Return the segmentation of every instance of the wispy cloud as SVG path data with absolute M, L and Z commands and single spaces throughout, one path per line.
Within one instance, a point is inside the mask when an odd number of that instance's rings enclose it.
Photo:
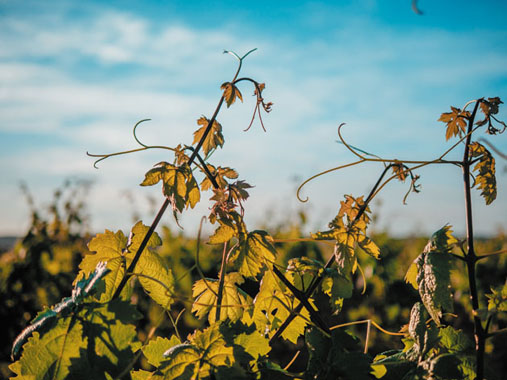
M 252 28 L 231 23 L 225 28 L 217 26 L 193 26 L 181 19 L 157 22 L 131 12 L 94 5 L 83 5 L 78 18 L 63 3 L 54 9 L 22 19 L 5 13 L 0 19 L 0 133 L 59 135 L 67 146 L 60 148 L 45 144 L 25 146 L 21 136 L 17 153 L 9 146 L 0 153 L 3 178 L 13 183 L 21 178 L 81 176 L 97 179 L 100 190 L 91 199 L 97 229 L 106 226 L 123 206 L 113 201 L 123 189 L 139 182 L 139 178 L 153 163 L 167 158 L 165 152 L 110 159 L 98 173 L 83 152 L 104 153 L 135 147 L 130 130 L 138 119 L 153 118 L 152 122 L 139 128 L 139 136 L 149 144 L 191 143 L 196 119 L 203 113 L 210 115 L 220 94 L 218 87 L 235 71 L 235 60 L 220 53 L 224 47 L 244 52 L 253 47 L 261 48 L 245 62 L 245 73 L 267 83 L 266 97 L 275 102 L 274 110 L 266 119 L 268 134 L 256 127 L 246 135 L 241 131 L 248 124 L 253 100 L 248 99 L 252 91 L 243 87 L 245 102 L 221 114 L 220 119 L 225 128 L 226 148 L 215 155 L 217 160 L 238 169 L 244 178 L 258 186 L 252 192 L 252 220 L 260 220 L 266 204 L 272 204 L 282 192 L 294 189 L 294 175 L 302 179 L 316 172 L 345 162 L 351 157 L 337 142 L 336 128 L 340 122 L 348 122 L 344 132 L 351 143 L 379 155 L 431 158 L 444 148 L 442 127 L 435 120 L 451 104 L 458 105 L 473 96 L 500 95 L 506 91 L 507 51 L 498 42 L 507 36 L 486 30 L 460 33 L 434 28 L 412 28 L 404 32 L 345 13 L 338 24 L 329 24 L 328 33 L 312 37 L 281 33 L 273 36 L 249 33 Z M 315 219 L 333 215 L 342 193 L 367 192 L 378 168 L 368 166 L 357 172 L 350 171 L 311 184 L 307 189 L 312 198 Z M 436 199 L 414 211 L 424 221 L 439 213 L 442 202 Z M 393 211 L 389 215 L 397 215 L 399 199 L 387 193 L 381 196 Z M 4 218 L 12 218 L 20 204 L 8 202 L 3 198 Z M 449 46 L 462 46 L 464 40 L 478 55 L 470 57 L 467 49 L 449 49 Z M 438 176 L 425 178 L 429 188 L 443 178 Z M 439 190 L 447 200 L 454 192 L 450 186 Z M 317 14 L 319 22 L 329 23 L 325 12 Z M 499 187 L 507 187 L 506 178 L 499 174 Z M 498 209 L 506 209 L 507 199 L 502 197 Z M 405 224 L 404 233 L 416 227 Z M 505 141 L 498 146 L 506 151 Z M 51 187 L 46 180 L 41 186 Z

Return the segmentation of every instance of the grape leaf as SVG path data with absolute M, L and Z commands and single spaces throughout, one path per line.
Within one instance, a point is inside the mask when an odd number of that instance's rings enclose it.
M 502 286 L 495 288 L 491 289 L 492 294 L 485 294 L 488 299 L 488 310 L 493 311 L 507 311 L 507 282 Z
M 215 231 L 213 235 L 209 237 L 209 244 L 221 244 L 226 242 L 233 238 L 236 234 L 237 232 L 235 228 L 229 224 L 227 224 L 223 221 L 219 221 L 220 225 Z
M 446 327 L 439 329 L 440 343 L 449 353 L 463 353 L 468 352 L 473 349 L 473 345 L 470 339 L 460 330 L 456 330 L 451 326 L 446 326 Z
M 476 125 L 481 126 L 488 124 L 487 133 L 494 135 L 500 132 L 501 134 L 507 126 L 504 122 L 497 119 L 495 117 L 499 110 L 499 105 L 503 103 L 498 96 L 493 98 L 483 99 L 480 102 L 480 108 L 486 118 L 477 122 L 476 121 Z M 498 123 L 502 125 L 503 129 L 499 129 L 493 126 L 492 119 Z
M 495 172 L 495 159 L 491 154 L 484 146 L 477 142 L 473 142 L 469 147 L 471 157 L 480 159 L 479 160 L 472 170 L 476 173 L 475 180 L 475 184 L 480 191 L 481 189 L 481 193 L 487 205 L 491 204 L 496 198 L 497 194 L 497 190 Z
M 239 273 L 246 277 L 254 277 L 262 271 L 262 269 L 274 262 L 276 253 L 274 246 L 272 244 L 273 239 L 264 231 L 257 230 L 249 233 L 246 238 L 240 239 L 238 247 L 233 250 L 230 257 L 230 262 L 238 269 Z
M 323 335 L 320 331 L 315 328 L 309 328 L 305 335 L 305 339 L 309 355 L 308 365 L 304 375 L 305 380 L 315 379 L 330 380 L 338 379 L 351 380 L 369 380 L 371 370 L 369 356 L 360 352 L 359 340 L 340 329 L 332 330 L 330 339 Z
M 159 370 L 166 378 L 174 379 L 175 378 L 182 379 L 207 378 L 216 372 L 217 367 L 224 366 L 230 367 L 234 364 L 235 360 L 232 347 L 226 345 L 224 338 L 219 330 L 220 325 L 217 323 L 202 331 L 197 330 L 187 338 L 189 342 L 174 346 L 164 353 L 164 357 L 168 358 L 161 363 Z
M 27 376 L 34 376 L 35 379 L 66 379 L 71 373 L 69 369 L 73 361 L 78 360 L 81 354 L 80 350 L 86 350 L 87 344 L 86 339 L 82 339 L 83 329 L 82 324 L 76 322 L 74 317 L 68 317 L 59 319 L 53 327 L 47 332 L 41 336 L 38 332 L 34 332 L 23 348 L 23 352 L 20 360 L 9 367 L 14 373 L 20 377 Z
M 68 316 L 60 317 L 51 323 L 47 331 L 35 332 L 23 347 L 23 353 L 19 361 L 11 365 L 11 370 L 20 375 L 32 375 L 39 379 L 47 379 L 88 378 L 103 379 L 106 372 L 116 376 L 131 362 L 134 356 L 133 351 L 137 348 L 135 323 L 140 316 L 132 305 L 120 300 L 115 300 L 105 304 L 91 302 L 83 303 L 80 308 Z
M 278 278 L 273 272 L 269 270 L 265 272 L 261 282 L 259 291 L 254 300 L 254 309 L 251 321 L 255 322 L 257 330 L 262 334 L 273 336 L 276 331 L 292 312 L 300 303 Z M 309 314 L 305 307 L 300 312 L 283 332 L 281 336 L 286 339 L 296 344 L 299 336 L 302 335 L 309 319 Z M 243 321 L 249 324 L 248 314 L 244 314 Z M 312 298 L 308 302 L 313 303 Z
M 322 291 L 330 297 L 330 305 L 335 315 L 336 314 L 341 311 L 343 304 L 343 300 L 352 296 L 353 289 L 353 285 L 351 280 L 345 276 L 342 275 L 336 271 L 332 270 L 330 271 L 326 271 L 326 276 L 323 278 L 321 286 L 322 286 Z
M 172 272 L 167 268 L 162 258 L 155 252 L 147 250 L 141 256 L 136 267 L 136 273 L 141 273 L 142 275 L 138 276 L 138 280 L 143 288 L 152 299 L 165 309 L 169 309 L 174 300 L 173 298 L 174 294 L 175 282 Z
M 81 278 L 88 275 L 93 268 L 101 261 L 107 262 L 107 267 L 111 272 L 105 278 L 105 290 L 100 298 L 103 303 L 110 300 L 123 277 L 126 269 L 130 264 L 148 231 L 149 227 L 142 224 L 142 222 L 138 222 L 133 227 L 128 239 L 125 236 L 121 231 L 114 233 L 110 231 L 106 230 L 104 234 L 98 234 L 92 239 L 88 245 L 89 250 L 96 253 L 89 254 L 85 256 L 79 266 L 81 270 L 77 278 Z M 164 282 L 168 286 L 174 286 L 174 281 L 171 272 L 164 267 L 157 254 L 153 252 L 149 252 L 149 249 L 157 247 L 161 244 L 161 239 L 155 231 L 150 238 L 146 247 L 142 254 L 136 272 L 143 272 L 143 266 L 146 274 Z M 167 297 L 165 294 L 165 288 L 151 280 L 148 282 L 145 277 L 141 282 L 149 294 L 154 294 L 154 301 L 167 303 Z M 130 283 L 125 288 L 122 294 L 128 293 L 131 289 Z
M 445 226 L 437 232 L 435 232 L 423 251 L 414 261 L 405 278 L 407 282 L 413 284 L 417 283 L 417 287 L 423 303 L 430 315 L 437 325 L 440 325 L 440 318 L 442 314 L 442 309 L 451 311 L 453 307 L 452 296 L 450 289 L 450 255 L 451 245 L 457 241 L 452 235 L 451 226 Z M 416 271 L 413 266 L 415 264 Z M 414 273 L 416 275 L 414 280 Z
M 207 135 L 202 145 L 205 158 L 210 151 L 217 148 L 218 146 L 223 147 L 224 142 L 224 138 L 222 132 L 222 126 L 215 120 L 212 126 L 210 131 Z M 208 125 L 210 122 L 210 120 L 203 116 L 197 120 L 197 124 L 202 126 L 198 130 L 194 132 L 194 137 L 193 144 L 198 143 L 203 137 Z
M 452 136 L 457 136 L 461 137 L 466 131 L 467 121 L 470 117 L 470 112 L 466 111 L 462 111 L 461 109 L 451 106 L 451 112 L 446 113 L 442 113 L 438 121 L 441 121 L 447 124 L 446 136 L 446 140 L 449 140 Z
M 236 98 L 241 99 L 239 100 L 243 101 L 241 93 L 235 85 L 235 84 L 228 82 L 226 82 L 221 85 L 221 89 L 224 91 L 224 95 L 223 95 L 226 101 L 227 105 L 227 107 L 229 107 L 235 102 Z
M 21 347 L 32 333 L 41 329 L 58 317 L 66 317 L 74 310 L 81 305 L 85 297 L 92 293 L 100 280 L 109 272 L 104 262 L 99 262 L 94 271 L 88 278 L 84 278 L 76 282 L 75 286 L 72 292 L 72 296 L 63 298 L 61 302 L 48 309 L 47 308 L 38 314 L 36 318 L 32 321 L 30 325 L 21 332 L 15 340 L 12 346 L 11 359 L 13 360 L 18 354 Z
M 220 166 L 216 168 L 210 164 L 206 164 L 209 171 L 214 177 L 216 181 L 220 188 L 225 189 L 228 184 L 225 178 L 234 179 L 238 178 L 238 173 L 234 169 L 227 167 L 222 168 Z M 212 187 L 212 183 L 210 179 L 206 176 L 200 184 L 201 190 L 206 191 Z
M 224 280 L 224 284 L 222 296 L 222 301 L 220 311 L 220 320 L 228 319 L 232 321 L 236 321 L 242 317 L 245 311 L 252 307 L 252 298 L 237 286 L 245 281 L 237 271 L 226 275 Z M 192 293 L 195 300 L 191 310 L 200 318 L 204 318 L 207 314 L 210 325 L 215 323 L 217 302 L 217 297 L 219 285 L 219 281 L 214 279 L 201 279 L 194 283 L 192 289 Z
M 170 339 L 158 337 L 151 341 L 141 349 L 148 362 L 157 368 L 164 359 L 163 354 L 171 348 L 181 343 L 179 339 L 174 335 Z
M 166 162 L 160 162 L 152 169 L 147 172 L 141 186 L 151 186 L 156 184 L 161 181 L 163 184 L 162 191 L 165 197 L 169 199 L 173 208 L 173 212 L 179 211 L 181 213 L 183 209 L 189 207 L 193 208 L 200 201 L 200 191 L 197 182 L 194 177 L 190 168 L 186 163 L 178 167 Z

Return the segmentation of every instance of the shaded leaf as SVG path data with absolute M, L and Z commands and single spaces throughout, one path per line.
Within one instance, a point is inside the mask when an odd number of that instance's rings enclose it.
M 420 255 L 416 258 L 414 262 L 417 269 L 417 274 L 415 278 L 421 299 L 433 320 L 439 325 L 442 313 L 442 309 L 452 311 L 453 306 L 452 301 L 452 296 L 450 288 L 450 255 L 451 245 L 455 243 L 456 239 L 452 236 L 450 226 L 445 226 L 434 234 Z M 406 277 L 407 282 L 414 283 L 414 267 L 411 266 Z
M 365 380 L 370 379 L 370 359 L 368 355 L 361 353 L 361 348 L 359 344 L 359 340 L 340 329 L 336 329 L 331 332 L 331 338 L 325 337 L 320 331 L 315 328 L 309 328 L 304 336 L 309 354 L 309 359 L 307 368 L 304 374 L 304 379 L 334 380 L 336 379 Z
M 224 189 L 227 187 L 228 183 L 225 178 L 234 179 L 238 178 L 238 173 L 234 169 L 227 167 L 215 167 L 210 164 L 206 164 L 209 171 L 214 177 L 216 181 L 220 188 Z M 201 190 L 205 191 L 212 188 L 212 183 L 210 179 L 206 176 L 200 184 Z

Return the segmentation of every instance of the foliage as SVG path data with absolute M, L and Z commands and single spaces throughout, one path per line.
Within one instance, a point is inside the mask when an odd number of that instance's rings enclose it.
M 250 187 L 233 168 L 209 163 L 214 152 L 225 144 L 221 125 L 216 119 L 224 103 L 228 108 L 243 97 L 238 86 L 244 82 L 253 84 L 256 101 L 254 113 L 262 125 L 261 110 L 269 112 L 273 103 L 263 101 L 264 84 L 249 78 L 238 78 L 245 56 L 226 51 L 239 60 L 235 76 L 220 87 L 223 93 L 211 118 L 200 117 L 192 146 L 180 144 L 174 147 L 149 146 L 140 142 L 133 130 L 139 149 L 97 156 L 99 161 L 113 156 L 150 149 L 163 149 L 174 153 L 173 163 L 162 161 L 147 172 L 141 186 L 161 185 L 164 202 L 151 227 L 137 221 L 129 235 L 107 230 L 88 241 L 88 252 L 80 261 L 72 295 L 49 303 L 56 306 L 44 309 L 14 341 L 10 370 L 20 379 L 98 378 L 103 379 L 270 379 L 274 378 L 327 379 L 471 379 L 494 378 L 485 368 L 486 340 L 504 332 L 502 314 L 506 308 L 506 285 L 493 284 L 486 307 L 480 307 L 478 285 L 484 288 L 476 267 L 478 260 L 497 259 L 506 247 L 497 247 L 488 254 L 477 255 L 471 216 L 470 189 L 477 185 L 488 205 L 496 198 L 494 159 L 485 146 L 471 140 L 473 133 L 483 126 L 488 134 L 500 134 L 506 126 L 496 119 L 500 98 L 478 99 L 461 108 L 453 107 L 439 119 L 447 125 L 446 140 L 457 137 L 459 141 L 440 157 L 426 162 L 379 158 L 349 145 L 337 131 L 344 146 L 360 159 L 351 165 L 367 162 L 383 163 L 382 173 L 368 196 L 346 195 L 328 229 L 311 234 L 311 238 L 301 238 L 299 226 L 273 235 L 263 230 L 249 230 L 243 217 Z M 413 294 L 402 300 L 394 299 L 388 286 L 403 288 L 399 263 L 408 254 L 384 237 L 377 240 L 368 228 L 372 221 L 370 202 L 391 179 L 411 180 L 409 192 L 419 192 L 415 169 L 432 164 L 454 164 L 464 171 L 467 238 L 461 242 L 454 238 L 448 225 L 435 233 L 413 262 L 404 278 L 418 291 L 420 300 Z M 168 228 L 154 232 L 169 205 L 175 218 L 202 200 L 206 190 L 211 194 L 208 219 L 215 229 L 203 246 L 200 235 L 194 240 L 174 235 Z M 391 333 L 376 323 L 357 296 L 361 284 L 370 297 L 370 308 L 382 307 L 380 319 L 395 328 L 408 321 L 400 333 Z M 371 325 L 390 337 L 403 335 L 402 342 L 389 341 L 389 351 L 379 350 L 385 342 L 373 347 Z M 450 161 L 444 158 L 464 141 L 464 160 Z M 455 284 L 451 274 L 458 264 L 466 265 L 466 274 Z M 473 324 L 475 345 L 458 324 Z M 362 343 L 355 327 L 366 323 L 367 336 Z M 456 307 L 461 312 L 454 324 L 449 313 Z M 6 275 L 3 283 L 11 290 L 12 278 Z M 297 354 L 290 362 L 280 351 Z M 40 257 L 26 263 L 40 268 Z M 484 119 L 476 122 L 477 111 L 484 113 Z M 399 250 L 390 256 L 389 247 Z M 474 103 L 473 112 L 465 109 Z M 304 359 L 295 364 L 298 354 Z M 462 300 L 469 295 L 471 304 Z M 368 351 L 381 352 L 373 357 Z M 358 318 L 365 312 L 365 321 Z

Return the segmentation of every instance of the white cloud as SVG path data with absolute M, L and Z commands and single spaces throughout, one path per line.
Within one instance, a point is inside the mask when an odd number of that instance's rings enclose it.
M 490 87 L 505 91 L 505 86 L 491 84 L 491 79 L 506 76 L 507 58 L 504 51 L 498 50 L 461 62 L 462 52 L 449 53 L 447 47 L 464 40 L 471 40 L 476 48 L 482 35 L 461 35 L 437 30 L 413 31 L 404 35 L 364 23 L 357 29 L 357 19 L 343 24 L 324 37 L 297 41 L 288 36 L 250 38 L 238 28 L 236 34 L 219 28 L 198 29 L 173 20 L 162 26 L 128 12 L 87 8 L 88 18 L 66 19 L 65 11 L 24 19 L 2 18 L 0 24 L 1 47 L 0 52 L 0 133 L 44 133 L 61 137 L 69 145 L 61 148 L 37 146 L 28 154 L 0 153 L 2 168 L 12 180 L 15 172 L 62 178 L 71 175 L 91 176 L 99 184 L 90 201 L 98 225 L 126 219 L 123 203 L 117 199 L 122 189 L 137 185 L 145 172 L 153 163 L 168 158 L 165 151 L 106 160 L 98 172 L 91 169 L 92 159 L 84 156 L 84 151 L 104 153 L 137 147 L 131 136 L 132 125 L 146 116 L 154 120 L 138 128 L 140 139 L 149 144 L 191 143 L 196 119 L 202 113 L 211 115 L 220 94 L 218 86 L 234 73 L 236 61 L 221 55 L 221 49 L 232 47 L 240 53 L 256 46 L 262 48 L 245 62 L 244 72 L 266 82 L 266 99 L 275 103 L 273 112 L 265 117 L 268 133 L 261 132 L 257 122 L 250 133 L 241 132 L 249 123 L 252 102 L 250 88 L 242 87 L 245 104 L 236 106 L 220 115 L 226 138 L 225 150 L 216 154 L 217 161 L 237 168 L 244 179 L 258 186 L 251 193 L 252 220 L 261 220 L 266 204 L 280 204 L 281 193 L 293 188 L 292 178 L 296 175 L 301 179 L 354 158 L 335 142 L 338 123 L 348 122 L 344 134 L 351 143 L 371 152 L 388 156 L 432 158 L 443 149 L 443 127 L 436 122 L 439 113 L 447 109 L 449 100 L 459 105 L 469 77 L 485 82 L 469 84 L 481 94 Z M 368 166 L 356 172 L 346 171 L 321 178 L 304 189 L 311 197 L 316 218 L 332 217 L 343 194 L 368 191 L 379 168 Z M 439 214 L 443 203 L 434 201 L 413 210 L 423 220 Z M 386 202 L 392 209 L 391 215 L 398 220 L 395 196 L 385 195 Z M 443 199 L 452 200 L 454 191 L 447 187 L 431 194 L 444 193 Z M 15 214 L 15 208 L 3 198 L 7 218 Z M 507 188 L 505 176 L 499 175 L 499 187 Z M 124 72 L 124 76 L 108 77 L 115 69 Z M 406 232 L 416 227 L 403 222 Z M 505 203 L 504 196 L 500 201 L 500 210 Z M 41 187 L 51 187 L 46 181 Z M 440 58 L 433 61 L 428 56 Z

